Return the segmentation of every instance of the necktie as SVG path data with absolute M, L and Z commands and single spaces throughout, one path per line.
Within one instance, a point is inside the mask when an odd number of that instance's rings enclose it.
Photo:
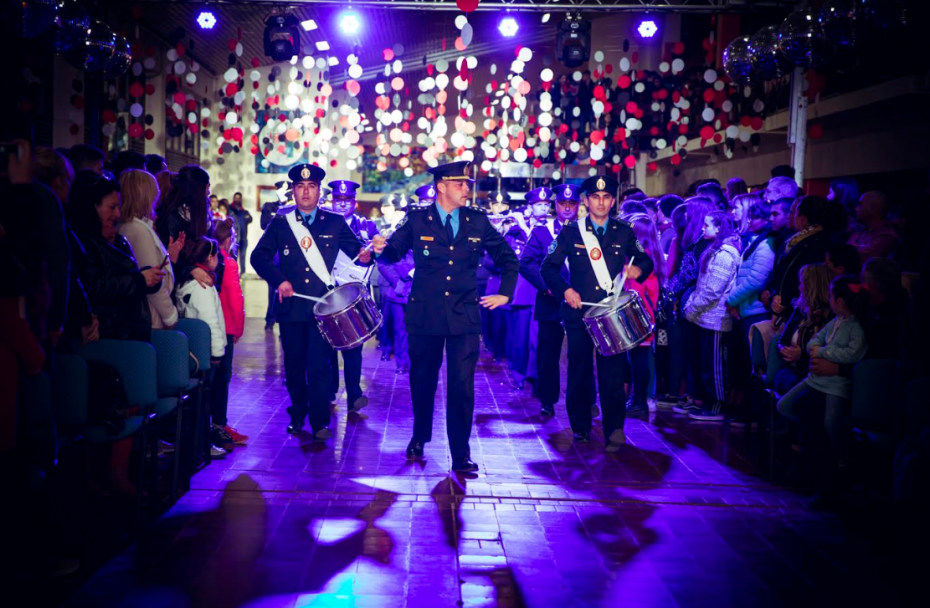
M 307 215 L 303 217 L 303 222 L 309 232 L 310 229 L 311 223 L 311 216 Z
M 450 244 L 454 242 L 454 232 L 451 221 L 452 219 L 451 214 L 446 216 L 445 223 L 444 225 L 447 237 Z
M 603 237 L 605 233 L 605 226 L 601 226 L 596 229 L 596 230 L 598 237 Z

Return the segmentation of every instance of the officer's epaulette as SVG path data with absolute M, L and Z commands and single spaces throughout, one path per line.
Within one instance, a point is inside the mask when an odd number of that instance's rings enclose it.
M 620 224 L 630 228 L 632 228 L 632 224 L 618 217 L 615 218 L 611 218 L 613 219 Z
M 567 227 L 572 227 L 577 226 L 578 222 L 578 220 L 570 220 L 569 222 L 564 225 Z
M 421 212 L 425 211 L 434 205 L 429 205 L 425 206 L 408 206 L 404 211 L 408 214 L 412 212 Z

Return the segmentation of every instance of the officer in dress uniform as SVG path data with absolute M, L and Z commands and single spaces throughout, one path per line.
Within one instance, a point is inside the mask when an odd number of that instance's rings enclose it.
M 435 204 L 436 200 L 436 188 L 433 183 L 429 183 L 417 188 L 414 193 L 417 198 L 417 207 L 426 207 Z
M 293 185 L 295 208 L 274 217 L 251 255 L 251 264 L 262 278 L 275 287 L 279 296 L 275 307 L 284 353 L 286 383 L 291 401 L 288 411 L 291 420 L 286 432 L 296 434 L 302 431 L 305 418 L 308 418 L 315 440 L 324 440 L 331 436 L 328 426 L 330 419 L 329 401 L 332 349 L 318 329 L 313 312 L 315 302 L 294 295 L 321 297 L 333 287 L 331 275 L 339 251 L 352 258 L 359 254 L 359 263 L 371 263 L 371 252 L 360 253 L 363 245 L 341 216 L 319 209 L 320 186 L 326 171 L 314 165 L 301 164 L 290 169 L 288 176 Z
M 492 355 L 495 362 L 500 363 L 506 356 L 507 319 L 506 306 L 493 310 L 485 309 L 481 311 L 482 319 L 482 334 L 485 347 Z M 488 203 L 491 214 L 490 218 L 492 225 L 500 234 L 505 235 L 515 224 L 515 220 L 509 213 L 511 198 L 509 194 L 501 190 L 495 190 L 488 193 Z M 482 258 L 480 263 L 482 275 L 487 277 L 485 291 L 492 294 L 499 292 L 501 281 L 501 269 L 496 266 L 492 257 L 486 253 Z
M 629 224 L 610 217 L 617 185 L 612 177 L 594 176 L 585 181 L 581 188 L 585 192 L 588 215 L 583 222 L 573 222 L 564 227 L 550 245 L 541 270 L 542 277 L 550 292 L 563 298 L 561 313 L 568 339 L 568 380 L 566 404 L 575 439 L 582 442 L 590 441 L 591 411 L 586 396 L 593 375 L 592 352 L 594 345 L 581 320 L 588 307 L 581 302 L 598 303 L 611 293 L 614 280 L 623 272 L 629 258 L 634 261 L 628 272 L 628 279 L 646 278 L 652 271 L 652 261 L 644 252 Z M 623 426 L 625 417 L 624 354 L 606 357 L 597 352 L 597 383 L 601 403 L 603 429 L 608 451 L 616 451 L 625 441 Z M 569 267 L 569 281 L 562 274 L 567 259 Z
M 407 448 L 407 458 L 422 457 L 425 443 L 431 440 L 435 396 L 444 347 L 447 355 L 447 431 L 454 472 L 474 472 L 479 468 L 471 459 L 469 444 L 474 408 L 474 374 L 479 355 L 480 307 L 494 309 L 507 303 L 512 297 L 518 274 L 518 260 L 500 233 L 493 228 L 485 214 L 465 207 L 469 200 L 471 163 L 455 162 L 430 169 L 437 192 L 437 204 L 418 210 L 412 210 L 390 238 L 374 237 L 373 248 L 386 262 L 397 263 L 412 249 L 414 253 L 415 274 L 407 306 L 406 322 L 411 363 L 410 380 L 414 414 L 414 432 Z M 479 298 L 476 286 L 476 273 L 482 251 L 488 251 L 502 272 L 500 292 Z
M 355 213 L 357 205 L 357 191 L 360 185 L 354 182 L 345 180 L 328 182 L 332 192 L 332 207 L 334 213 L 342 215 L 353 233 L 366 244 L 375 236 L 380 233 L 374 222 Z M 357 411 L 368 405 L 368 398 L 364 395 L 360 385 L 361 376 L 363 344 L 354 348 L 341 351 L 343 360 L 343 370 L 348 408 L 350 412 Z M 335 401 L 339 386 L 339 352 L 334 349 L 332 353 L 332 380 L 330 396 L 331 401 Z
M 518 390 L 523 390 L 526 380 L 531 377 L 535 377 L 535 370 L 529 370 L 530 340 L 530 332 L 537 289 L 521 275 L 518 279 L 512 301 L 503 308 L 506 319 L 505 353 L 510 373 L 510 383 Z M 529 228 L 524 219 L 528 204 L 524 202 L 511 206 L 511 216 L 515 221 L 506 231 L 505 238 L 519 259 L 525 247 L 529 236 Z

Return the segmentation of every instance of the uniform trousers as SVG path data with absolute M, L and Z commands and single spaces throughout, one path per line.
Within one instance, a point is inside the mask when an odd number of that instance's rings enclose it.
M 351 349 L 340 351 L 331 348 L 331 382 L 330 397 L 337 395 L 340 386 L 339 371 L 339 353 L 342 352 L 343 366 L 343 375 L 346 387 L 347 404 L 351 406 L 363 394 L 360 384 L 361 377 L 362 355 L 363 344 Z
M 561 322 L 557 320 L 539 320 L 538 325 L 537 368 L 538 372 L 537 391 L 538 399 L 543 406 L 552 406 L 559 401 L 561 390 L 561 376 L 560 361 L 563 343 L 565 336 L 565 330 Z M 583 393 L 589 408 L 596 402 L 596 389 L 593 373 L 588 378 L 586 386 Z
M 384 304 L 383 313 L 383 323 L 389 333 L 392 337 L 392 346 L 389 346 L 386 352 L 393 352 L 396 364 L 398 368 L 410 368 L 410 360 L 408 350 L 408 339 L 405 322 L 405 305 L 398 302 L 385 300 Z
M 470 458 L 469 442 L 473 421 L 475 395 L 474 390 L 474 377 L 479 354 L 480 337 L 476 334 L 442 335 L 412 335 L 408 336 L 411 363 L 410 383 L 414 415 L 414 440 L 425 443 L 431 441 L 435 399 L 444 348 L 447 360 L 446 393 L 446 426 L 451 456 L 455 459 Z
M 291 406 L 287 409 L 293 423 L 302 423 L 306 416 L 314 431 L 327 427 L 330 421 L 329 396 L 331 380 L 331 362 L 332 348 L 320 333 L 316 323 L 311 322 L 280 322 L 280 333 L 284 355 L 285 373 L 287 389 L 291 400 Z
M 506 313 L 505 355 L 508 361 L 509 368 L 517 381 L 523 381 L 528 375 L 530 327 L 533 315 L 533 306 L 512 306 Z
M 568 381 L 566 401 L 567 409 L 572 429 L 576 433 L 586 433 L 590 431 L 592 421 L 590 388 L 594 375 L 594 358 L 597 363 L 597 387 L 600 399 L 604 435 L 606 440 L 614 430 L 623 428 L 625 417 L 625 406 L 626 394 L 624 386 L 625 376 L 624 368 L 625 358 L 623 354 L 607 357 L 597 353 L 593 358 L 594 344 L 586 330 L 583 326 L 570 325 L 565 329 L 568 340 Z

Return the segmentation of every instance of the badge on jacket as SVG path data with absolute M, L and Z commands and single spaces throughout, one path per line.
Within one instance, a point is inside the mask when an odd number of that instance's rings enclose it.
M 310 249 L 313 243 L 311 238 L 308 236 L 304 236 L 301 240 L 300 244 L 303 249 L 308 250 Z
M 597 248 L 593 248 L 590 253 L 590 255 L 591 259 L 596 261 L 600 259 L 601 259 L 602 255 L 601 249 Z
M 286 246 L 283 251 L 283 255 L 286 256 L 290 255 L 289 254 L 289 250 Z
M 548 254 L 550 254 L 550 255 L 554 253 L 557 247 L 557 242 L 558 241 L 554 240 L 550 243 L 548 250 Z

